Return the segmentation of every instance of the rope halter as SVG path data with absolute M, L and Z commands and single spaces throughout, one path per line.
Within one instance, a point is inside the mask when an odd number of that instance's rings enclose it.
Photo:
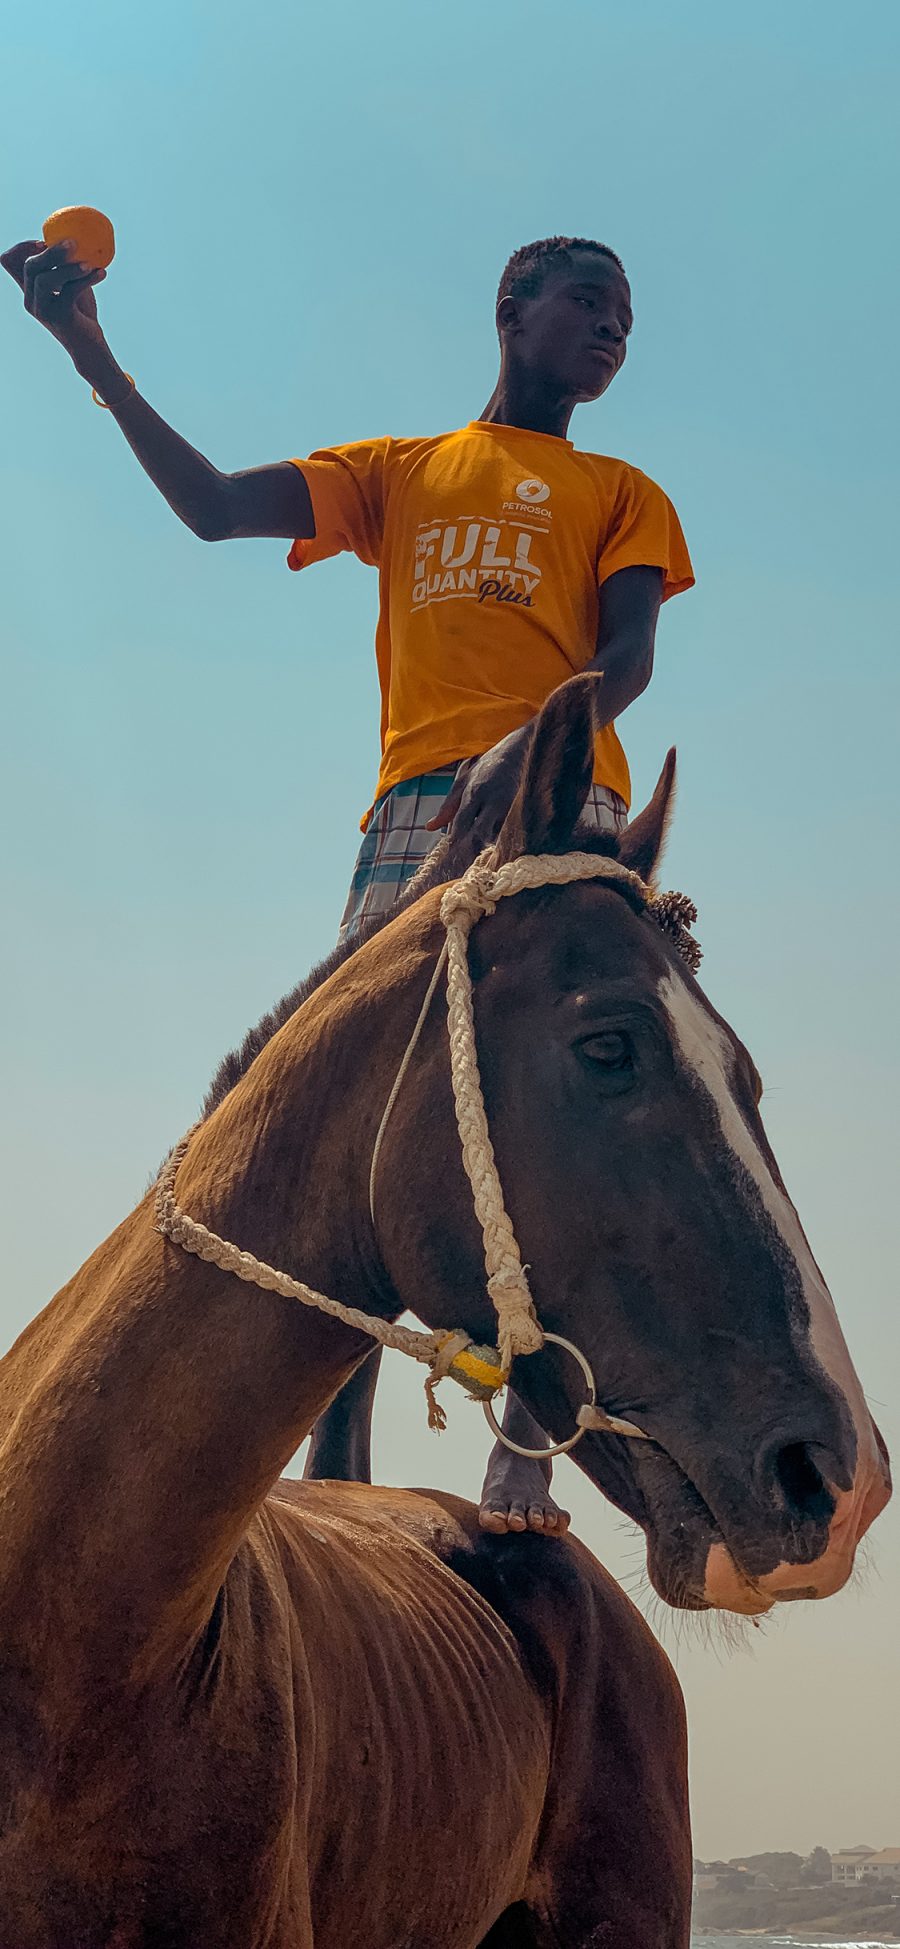
M 448 1374 L 489 1411 L 491 1401 L 506 1383 L 514 1358 L 538 1351 L 546 1339 L 567 1349 L 580 1364 L 588 1384 L 589 1402 L 579 1411 L 577 1432 L 570 1440 L 547 1450 L 518 1452 L 544 1455 L 572 1447 L 587 1428 L 647 1439 L 637 1425 L 608 1415 L 597 1405 L 593 1373 L 577 1347 L 541 1329 L 502 1190 L 487 1122 L 477 1059 L 468 942 L 474 924 L 495 911 L 499 900 L 527 889 L 601 879 L 632 894 L 637 904 L 664 928 L 687 964 L 696 971 L 701 950 L 687 929 L 697 917 L 692 903 L 682 894 L 655 895 L 638 875 L 614 859 L 590 852 L 523 856 L 496 867 L 492 848 L 481 854 L 463 876 L 444 890 L 439 909 L 445 940 L 383 1114 L 374 1144 L 369 1185 L 370 1209 L 374 1223 L 377 1167 L 385 1131 L 418 1042 L 445 965 L 447 970 L 447 1008 L 452 1088 L 463 1159 L 483 1237 L 487 1288 L 497 1317 L 497 1347 L 475 1346 L 466 1330 L 427 1333 L 406 1328 L 330 1299 L 235 1247 L 184 1213 L 175 1200 L 175 1180 L 193 1131 L 175 1148 L 160 1176 L 156 1196 L 156 1229 L 184 1249 L 252 1284 L 296 1298 L 429 1366 L 426 1384 L 430 1427 L 441 1429 L 447 1421 L 433 1390 Z M 506 1441 L 490 1413 L 494 1430 Z

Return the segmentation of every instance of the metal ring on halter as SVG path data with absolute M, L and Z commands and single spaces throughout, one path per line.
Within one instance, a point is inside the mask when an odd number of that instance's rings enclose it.
M 483 1401 L 482 1405 L 486 1417 L 497 1439 L 510 1450 L 529 1459 L 547 1459 L 572 1449 L 586 1431 L 585 1426 L 579 1426 L 574 1434 L 565 1441 L 539 1449 L 525 1447 L 509 1439 L 498 1423 L 490 1401 Z M 596 1405 L 596 1386 L 592 1370 L 585 1356 L 574 1344 L 563 1337 L 545 1330 L 544 1337 L 545 1343 L 557 1345 L 572 1356 L 581 1368 L 588 1386 L 588 1399 L 586 1406 L 593 1409 Z

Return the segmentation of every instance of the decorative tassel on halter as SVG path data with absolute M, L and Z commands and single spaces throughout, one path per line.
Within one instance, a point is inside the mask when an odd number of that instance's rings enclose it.
M 506 1384 L 508 1373 L 497 1348 L 474 1344 L 463 1331 L 445 1336 L 425 1383 L 429 1429 L 439 1433 L 446 1427 L 446 1414 L 436 1398 L 435 1391 L 441 1380 L 448 1377 L 456 1381 L 475 1401 L 490 1401 Z
M 428 1426 L 430 1431 L 440 1434 L 445 1431 L 447 1424 L 447 1417 L 443 1408 L 436 1398 L 435 1389 L 438 1384 L 433 1374 L 429 1374 L 424 1384 L 428 1408 Z
M 700 944 L 689 931 L 697 921 L 698 915 L 696 907 L 689 897 L 680 892 L 670 891 L 655 896 L 648 902 L 647 911 L 664 932 L 668 934 L 677 952 L 692 972 L 696 974 L 702 961 L 702 950 Z

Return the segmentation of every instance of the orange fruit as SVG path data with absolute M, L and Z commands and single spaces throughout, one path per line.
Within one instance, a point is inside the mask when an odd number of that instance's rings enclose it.
M 85 263 L 91 270 L 107 268 L 115 253 L 115 239 L 112 223 L 102 212 L 89 206 L 72 206 L 57 210 L 48 217 L 41 228 L 45 245 L 51 245 L 71 238 L 73 246 L 68 253 L 70 261 Z

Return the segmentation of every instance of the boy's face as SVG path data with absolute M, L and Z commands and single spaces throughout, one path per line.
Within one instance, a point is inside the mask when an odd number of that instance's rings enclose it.
M 534 296 L 504 299 L 499 310 L 499 322 L 510 354 L 536 379 L 553 391 L 580 403 L 596 399 L 605 391 L 624 362 L 632 319 L 629 284 L 613 260 L 594 252 L 576 252 L 549 270 L 540 289 Z

